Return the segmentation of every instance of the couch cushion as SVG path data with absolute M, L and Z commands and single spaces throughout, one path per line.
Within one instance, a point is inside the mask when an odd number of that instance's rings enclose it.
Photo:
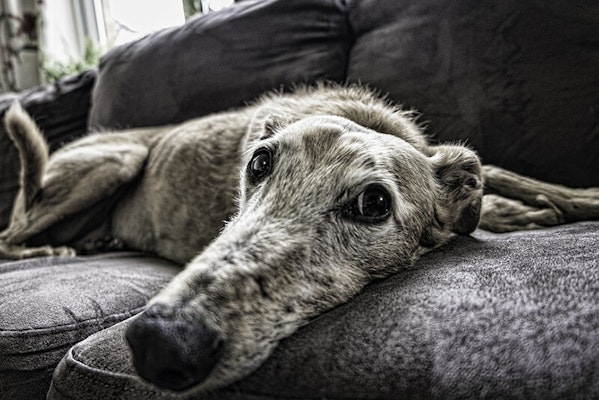
M 266 0 L 257 2 L 243 2 L 232 7 L 193 19 L 182 27 L 164 30 L 127 45 L 116 48 L 103 58 L 100 65 L 98 81 L 94 91 L 91 127 L 116 128 L 168 124 L 242 105 L 266 91 L 295 83 L 317 79 L 344 80 L 351 34 L 342 2 L 315 0 L 292 1 L 284 0 Z
M 429 133 L 439 140 L 467 139 L 487 163 L 492 163 L 541 179 L 574 186 L 599 186 L 599 77 L 599 3 L 593 0 L 581 0 L 574 6 L 568 2 L 551 0 L 533 1 L 506 0 L 499 2 L 492 0 L 364 0 L 355 2 L 349 18 L 356 32 L 356 42 L 352 49 L 348 69 L 348 79 L 372 84 L 385 92 L 389 91 L 393 99 L 421 112 Z
M 280 344 L 271 357 L 252 375 L 230 387 L 202 397 L 206 399 L 456 399 L 479 398 L 531 399 L 597 398 L 599 393 L 599 222 L 586 222 L 544 230 L 497 235 L 479 230 L 471 237 L 454 237 L 448 245 L 427 255 L 413 268 L 371 285 L 351 301 L 323 315 Z M 129 320 L 98 333 L 73 347 L 58 367 L 48 399 L 145 399 L 175 399 L 167 392 L 161 391 L 135 377 L 123 332 Z M 177 399 L 200 398 L 192 393 Z
M 24 261 L 0 263 L 0 399 L 43 399 L 50 383 L 52 371 L 69 347 L 93 333 L 138 313 L 155 293 L 178 272 L 179 268 L 171 263 L 139 253 L 115 253 L 88 257 L 62 258 L 38 258 Z

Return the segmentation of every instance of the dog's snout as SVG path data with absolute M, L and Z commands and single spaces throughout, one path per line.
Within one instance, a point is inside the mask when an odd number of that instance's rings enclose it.
M 133 321 L 126 331 L 126 338 L 132 350 L 134 367 L 142 378 L 160 387 L 173 390 L 184 390 L 200 383 L 207 377 L 221 357 L 224 343 L 223 339 L 215 329 L 211 327 L 207 321 L 196 316 L 192 318 L 185 318 L 166 311 L 160 306 L 152 306 Z

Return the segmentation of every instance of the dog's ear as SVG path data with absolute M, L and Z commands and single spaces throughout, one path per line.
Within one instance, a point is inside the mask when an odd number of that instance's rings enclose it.
M 262 138 L 266 138 L 272 136 L 277 130 L 281 129 L 282 125 L 281 121 L 279 117 L 273 114 L 270 114 L 265 118 L 264 123 L 264 134 Z
M 248 130 L 241 144 L 241 149 L 246 149 L 256 142 L 270 138 L 277 132 L 286 127 L 291 122 L 285 118 L 278 115 L 266 112 L 266 110 L 261 110 L 253 116 L 248 126 Z
M 436 178 L 441 188 L 443 197 L 439 203 L 445 218 L 443 222 L 449 225 L 451 231 L 460 234 L 469 234 L 477 228 L 480 218 L 482 195 L 482 176 L 480 159 L 475 152 L 464 146 L 456 145 L 441 145 L 430 148 L 433 153 L 431 158 Z
M 263 133 L 259 140 L 266 139 L 274 135 L 278 131 L 282 129 L 289 124 L 289 121 L 282 117 L 274 114 L 270 114 L 265 117 L 263 124 Z

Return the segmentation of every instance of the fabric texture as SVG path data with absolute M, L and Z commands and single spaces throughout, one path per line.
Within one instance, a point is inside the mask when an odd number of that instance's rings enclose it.
M 232 8 L 197 18 L 178 28 L 165 30 L 148 36 L 136 42 L 115 49 L 102 58 L 97 85 L 94 90 L 90 124 L 96 128 L 120 128 L 169 124 L 243 105 L 265 92 L 298 83 L 314 81 L 318 79 L 340 81 L 344 79 L 348 53 L 352 38 L 343 3 L 339 1 L 308 0 L 296 1 L 270 1 L 243 2 Z
M 114 253 L 97 256 L 68 258 L 38 258 L 30 260 L 0 263 L 0 399 L 44 399 L 49 386 L 53 369 L 71 346 L 95 332 L 110 326 L 141 311 L 149 299 L 179 271 L 178 267 L 169 262 L 140 253 Z
M 428 133 L 437 141 L 462 140 L 471 144 L 488 164 L 495 164 L 542 180 L 574 186 L 599 186 L 599 89 L 599 28 L 599 4 L 592 0 L 580 0 L 574 4 L 556 0 L 524 2 L 517 0 L 496 1 L 490 0 L 363 0 L 351 2 L 349 17 L 357 39 L 351 50 L 347 80 L 368 83 L 390 94 L 392 99 L 420 112 Z
M 355 298 L 316 319 L 291 337 L 283 341 L 263 366 L 252 375 L 230 387 L 206 396 L 190 395 L 184 399 L 448 399 L 489 398 L 516 399 L 586 399 L 599 397 L 599 228 L 599 222 L 586 222 L 544 230 L 496 235 L 478 229 L 472 237 L 456 236 L 447 245 L 423 257 L 415 267 L 368 286 Z M 175 397 L 135 378 L 123 332 L 128 320 L 90 337 L 72 348 L 57 369 L 48 399 L 170 399 Z
M 53 85 L 35 88 L 21 93 L 7 93 L 0 95 L 0 120 L 3 120 L 4 112 L 17 100 L 31 115 L 38 124 L 50 146 L 50 151 L 53 151 L 69 142 L 74 138 L 79 137 L 86 133 L 91 103 L 91 92 L 97 72 L 91 70 L 76 76 L 66 78 Z M 19 163 L 17 150 L 5 131 L 3 121 L 0 125 L 0 231 L 7 225 L 14 198 L 18 190 Z

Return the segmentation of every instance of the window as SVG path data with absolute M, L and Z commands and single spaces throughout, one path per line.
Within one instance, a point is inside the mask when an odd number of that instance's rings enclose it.
M 0 0 L 0 63 L 2 67 L 0 75 L 0 92 L 23 90 L 41 83 L 51 83 L 63 76 L 76 73 L 96 66 L 101 55 L 113 47 L 139 38 L 157 30 L 183 24 L 186 19 L 196 14 L 219 10 L 234 3 L 234 0 L 34 0 Z
M 190 17 L 199 12 L 207 12 L 219 10 L 232 4 L 234 0 L 181 0 L 177 1 L 171 0 L 93 0 L 97 26 L 99 32 L 98 39 L 104 46 L 111 47 L 135 40 L 147 34 L 164 28 L 181 25 Z

